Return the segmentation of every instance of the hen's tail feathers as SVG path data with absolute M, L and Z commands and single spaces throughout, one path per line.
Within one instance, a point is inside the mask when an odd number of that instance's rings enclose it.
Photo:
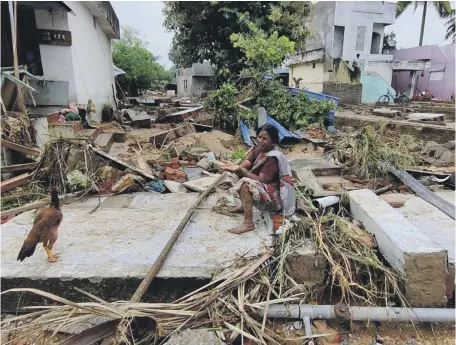
M 58 193 L 56 188 L 54 186 L 51 191 L 51 201 L 50 205 L 55 208 L 58 209 L 60 209 L 60 201 L 58 197 Z
M 22 262 L 22 261 L 28 257 L 32 256 L 34 254 L 36 247 L 38 243 L 35 241 L 29 241 L 25 240 L 23 245 L 18 255 L 17 260 Z

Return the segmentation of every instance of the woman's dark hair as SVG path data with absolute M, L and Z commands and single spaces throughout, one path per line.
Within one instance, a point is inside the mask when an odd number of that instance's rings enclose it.
M 277 128 L 272 125 L 268 124 L 266 124 L 257 130 L 257 135 L 262 131 L 263 131 L 267 132 L 273 143 L 274 144 L 278 144 L 279 140 L 279 132 Z

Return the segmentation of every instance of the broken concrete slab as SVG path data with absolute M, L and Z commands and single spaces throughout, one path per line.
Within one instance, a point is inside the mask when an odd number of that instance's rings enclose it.
M 183 184 L 178 182 L 165 180 L 163 183 L 164 183 L 164 185 L 170 192 L 175 193 L 186 193 L 187 191 L 184 185 Z
M 107 300 L 128 300 L 152 265 L 189 208 L 199 196 L 194 193 L 170 194 L 139 193 L 111 197 L 100 200 L 96 198 L 63 206 L 64 219 L 59 229 L 59 236 L 54 249 L 61 254 L 58 262 L 49 264 L 40 245 L 33 256 L 20 263 L 16 262 L 17 254 L 34 219 L 33 211 L 24 213 L 2 225 L 1 240 L 1 287 L 3 291 L 14 287 L 25 286 L 51 292 L 63 297 L 80 301 L 84 296 L 74 290 L 74 285 Z M 170 301 L 207 283 L 217 269 L 225 265 L 229 266 L 238 255 L 256 256 L 262 253 L 264 246 L 269 246 L 271 231 L 264 214 L 254 209 L 255 231 L 236 236 L 226 231 L 242 221 L 242 214 L 234 217 L 220 215 L 211 210 L 220 194 L 212 194 L 197 210 L 177 241 L 151 287 L 144 297 L 144 301 Z M 2 297 L 2 310 L 16 310 L 19 295 L 9 294 Z M 43 305 L 43 298 L 28 294 L 34 305 Z M 33 305 L 23 298 L 21 304 Z
M 448 270 L 447 263 L 448 255 L 446 250 L 436 245 L 430 237 L 412 224 L 399 212 L 394 209 L 370 190 L 365 189 L 348 192 L 351 213 L 355 219 L 361 221 L 367 231 L 375 235 L 380 251 L 391 266 L 406 277 L 405 295 L 411 306 L 418 307 L 444 306 L 447 302 L 445 283 Z
M 437 122 L 440 121 L 444 121 L 445 115 L 445 114 L 425 113 L 410 113 L 412 114 L 407 114 L 406 118 L 407 120 L 416 121 L 433 121 Z
M 395 110 L 388 108 L 377 108 L 372 110 L 373 115 L 385 117 L 389 118 L 393 118 L 397 116 L 401 116 L 401 112 L 399 110 Z
M 144 111 L 139 112 L 132 109 L 129 109 L 125 110 L 125 115 L 130 119 L 132 126 L 142 128 L 147 128 L 151 127 L 152 123 L 152 119 L 150 115 L 146 114 L 148 113 Z
M 97 146 L 105 152 L 108 154 L 114 141 L 114 133 L 101 133 L 95 141 L 95 145 Z
M 216 181 L 219 175 L 215 175 L 217 176 L 210 176 L 197 179 L 183 183 L 183 185 L 187 188 L 198 192 L 202 192 L 206 189 L 213 183 Z M 223 179 L 222 179 L 218 185 L 231 182 L 231 179 L 227 176 Z
M 435 245 L 447 250 L 448 251 L 449 273 L 447 278 L 446 291 L 447 298 L 451 298 L 455 289 L 455 275 L 456 253 L 456 241 L 454 233 L 454 220 L 450 217 L 432 205 L 417 196 L 412 196 L 399 211 L 404 215 L 404 217 L 423 232 L 429 236 Z M 455 201 L 455 191 L 441 191 L 436 194 L 454 205 Z
M 305 159 L 296 159 L 292 160 L 290 164 L 292 169 L 297 173 L 301 170 L 305 169 L 309 169 L 313 172 L 315 176 L 320 176 L 341 175 L 341 167 L 322 158 L 307 158 Z

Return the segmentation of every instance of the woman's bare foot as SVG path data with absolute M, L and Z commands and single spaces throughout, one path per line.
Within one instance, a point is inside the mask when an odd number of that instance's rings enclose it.
M 230 213 L 243 213 L 244 211 L 244 209 L 242 205 L 241 206 L 235 207 L 230 208 L 228 211 Z
M 228 232 L 235 234 L 241 234 L 246 232 L 253 231 L 255 228 L 255 226 L 252 222 L 251 224 L 245 223 L 243 221 L 243 223 L 234 228 L 228 230 Z

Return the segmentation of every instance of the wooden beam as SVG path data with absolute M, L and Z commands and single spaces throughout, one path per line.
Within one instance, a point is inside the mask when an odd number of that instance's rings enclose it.
M 7 172 L 22 171 L 29 171 L 33 170 L 36 167 L 37 163 L 35 162 L 31 162 L 33 163 L 18 164 L 9 166 L 5 166 L 1 168 L 1 171 L 7 173 Z
M 147 178 L 151 179 L 155 179 L 155 177 L 149 173 L 124 162 L 121 160 L 104 152 L 104 151 L 98 149 L 92 146 L 89 146 L 91 150 L 98 154 L 115 162 Z
M 34 173 L 26 173 L 21 175 L 20 175 L 10 179 L 1 182 L 0 187 L 0 192 L 3 193 L 8 191 L 16 187 L 26 184 L 31 178 L 33 174 Z
M 19 152 L 23 153 L 27 155 L 35 156 L 39 156 L 42 152 L 39 150 L 34 148 L 30 148 L 19 144 L 14 143 L 10 141 L 2 139 L 0 139 L 0 145 L 3 147 Z

